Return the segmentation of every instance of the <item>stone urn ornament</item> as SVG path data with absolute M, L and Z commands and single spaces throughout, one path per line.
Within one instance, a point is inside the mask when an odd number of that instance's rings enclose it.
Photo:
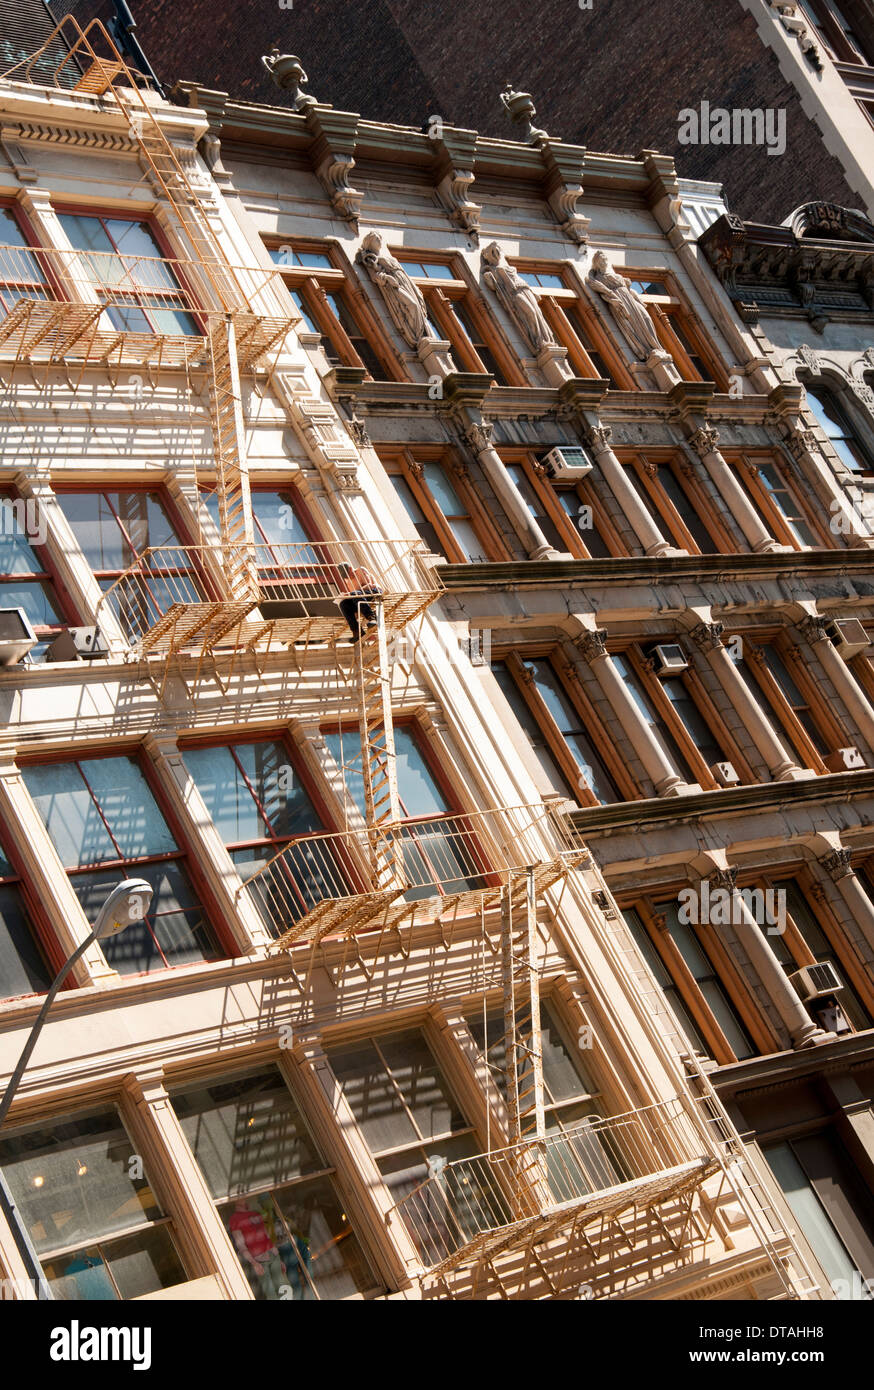
M 269 54 L 262 56 L 261 62 L 273 81 L 278 88 L 291 94 L 293 110 L 300 112 L 317 104 L 317 99 L 301 90 L 301 85 L 309 80 L 299 57 L 292 54 L 281 54 L 278 48 L 275 44 Z

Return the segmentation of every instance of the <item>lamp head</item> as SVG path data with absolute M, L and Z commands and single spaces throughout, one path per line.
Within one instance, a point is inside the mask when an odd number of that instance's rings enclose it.
M 96 939 L 104 939 L 114 936 L 136 922 L 143 921 L 148 911 L 153 894 L 152 886 L 142 878 L 124 880 L 112 889 L 97 915 L 93 928 Z

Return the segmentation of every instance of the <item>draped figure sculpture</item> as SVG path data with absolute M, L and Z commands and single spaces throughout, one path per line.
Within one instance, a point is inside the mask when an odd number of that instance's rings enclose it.
M 416 350 L 423 339 L 434 341 L 435 337 L 428 323 L 426 307 L 423 295 L 400 264 L 385 247 L 381 235 L 372 231 L 361 242 L 360 260 L 366 267 L 371 278 L 378 286 L 397 330 L 408 345 Z
M 670 355 L 665 353 L 658 338 L 654 324 L 641 297 L 632 287 L 626 278 L 613 270 L 604 251 L 597 251 L 594 256 L 586 283 L 604 300 L 614 319 L 628 341 L 636 357 L 642 361 L 647 361 L 655 352 L 667 360 Z
M 502 250 L 495 241 L 483 248 L 481 255 L 484 282 L 495 294 L 501 304 L 518 328 L 529 347 L 536 357 L 546 346 L 556 346 L 548 324 L 541 310 L 534 289 L 523 280 L 518 271 L 507 263 Z

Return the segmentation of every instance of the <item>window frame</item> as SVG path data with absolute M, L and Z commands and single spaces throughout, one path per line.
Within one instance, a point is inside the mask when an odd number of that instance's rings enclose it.
M 388 475 L 401 477 L 412 492 L 415 501 L 436 534 L 448 564 L 470 564 L 452 530 L 451 519 L 447 518 L 433 496 L 425 478 L 423 465 L 433 463 L 445 469 L 449 475 L 453 489 L 469 510 L 466 517 L 482 547 L 488 563 L 512 559 L 509 549 L 500 531 L 488 515 L 471 479 L 466 465 L 453 450 L 438 445 L 391 450 L 380 447 L 379 456 Z
M 57 567 L 47 539 L 43 544 L 32 541 L 25 536 L 34 558 L 44 567 L 38 571 L 19 573 L 0 573 L 0 607 L 2 607 L 3 587 L 8 584 L 35 582 L 48 586 L 60 616 L 57 624 L 32 624 L 33 630 L 41 642 L 47 641 L 63 632 L 67 627 L 77 625 L 79 620 L 69 592 Z M 13 484 L 0 481 L 0 507 L 5 502 L 23 501 L 26 507 L 28 500 Z M 37 500 L 36 505 L 42 508 L 43 503 Z M 43 664 L 26 661 L 28 665 Z
M 740 450 L 725 449 L 722 453 L 744 490 L 749 492 L 758 511 L 776 540 L 800 553 L 818 548 L 835 549 L 841 548 L 835 535 L 822 524 L 802 494 L 784 459 L 771 450 L 748 448 Z M 789 519 L 775 501 L 769 488 L 761 480 L 760 465 L 769 466 L 776 473 L 784 491 L 793 499 L 798 515 L 813 535 L 818 544 L 813 546 L 804 546 L 793 533 Z
M 617 349 L 590 305 L 571 281 L 571 272 L 564 262 L 512 257 L 508 262 L 523 276 L 540 274 L 554 276 L 562 280 L 562 287 L 532 285 L 542 311 L 557 341 L 568 350 L 568 360 L 577 377 L 604 380 L 576 326 L 567 315 L 565 306 L 579 318 L 583 333 L 591 340 L 591 347 L 603 360 L 608 372 L 611 390 L 637 390 L 635 380 Z
M 733 538 L 723 526 L 689 459 L 670 449 L 648 448 L 644 451 L 619 448 L 615 451 L 626 473 L 633 471 L 636 481 L 636 490 L 643 495 L 641 499 L 665 534 L 677 547 L 691 554 L 738 554 Z M 680 489 L 697 512 L 714 545 L 714 552 L 703 552 L 657 475 L 660 468 L 668 468 Z
M 501 446 L 499 454 L 505 465 L 520 466 L 530 486 L 540 501 L 546 516 L 550 519 L 567 551 L 578 559 L 594 559 L 585 544 L 583 532 L 573 524 L 558 498 L 558 491 L 573 493 L 583 505 L 591 507 L 594 516 L 598 518 L 598 530 L 612 558 L 628 557 L 628 549 L 602 502 L 587 477 L 560 489 L 554 486 L 530 448 Z
M 685 297 L 678 287 L 675 276 L 668 269 L 656 268 L 645 269 L 624 265 L 616 269 L 630 282 L 646 283 L 662 283 L 667 291 L 664 295 L 642 293 L 641 297 L 653 322 L 662 346 L 672 357 L 684 381 L 713 381 L 719 393 L 728 393 L 730 385 L 728 374 L 722 363 L 720 354 L 704 335 L 698 325 Z M 706 377 L 695 365 L 688 350 L 677 334 L 673 319 L 710 375 Z
M 330 267 L 295 266 L 273 262 L 290 293 L 299 293 L 309 316 L 316 325 L 320 338 L 328 339 L 341 365 L 362 368 L 369 380 L 403 381 L 407 379 L 395 352 L 377 319 L 342 248 L 332 241 L 293 237 L 281 238 L 270 236 L 263 239 L 268 254 L 289 246 L 295 254 L 321 255 L 330 262 Z M 328 293 L 341 300 L 353 323 L 361 330 L 359 336 L 367 342 L 384 375 L 380 378 L 374 377 L 369 366 L 362 358 L 344 326 L 326 301 Z

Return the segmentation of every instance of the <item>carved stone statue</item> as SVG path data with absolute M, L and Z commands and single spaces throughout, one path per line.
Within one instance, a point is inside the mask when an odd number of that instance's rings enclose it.
M 371 278 L 380 290 L 393 321 L 404 341 L 415 350 L 423 340 L 434 340 L 435 336 L 428 324 L 426 307 L 423 295 L 400 264 L 385 247 L 381 235 L 371 231 L 363 238 L 359 258 L 366 267 Z
M 634 290 L 625 277 L 613 271 L 604 251 L 596 251 L 586 282 L 606 303 L 615 321 L 624 334 L 638 359 L 646 362 L 655 352 L 666 359 L 669 355 L 662 349 L 652 320 L 640 295 Z
M 555 346 L 555 342 L 538 302 L 535 292 L 522 278 L 517 270 L 508 264 L 500 247 L 495 241 L 483 248 L 481 255 L 484 282 L 495 294 L 502 306 L 517 326 L 535 356 L 548 346 Z

